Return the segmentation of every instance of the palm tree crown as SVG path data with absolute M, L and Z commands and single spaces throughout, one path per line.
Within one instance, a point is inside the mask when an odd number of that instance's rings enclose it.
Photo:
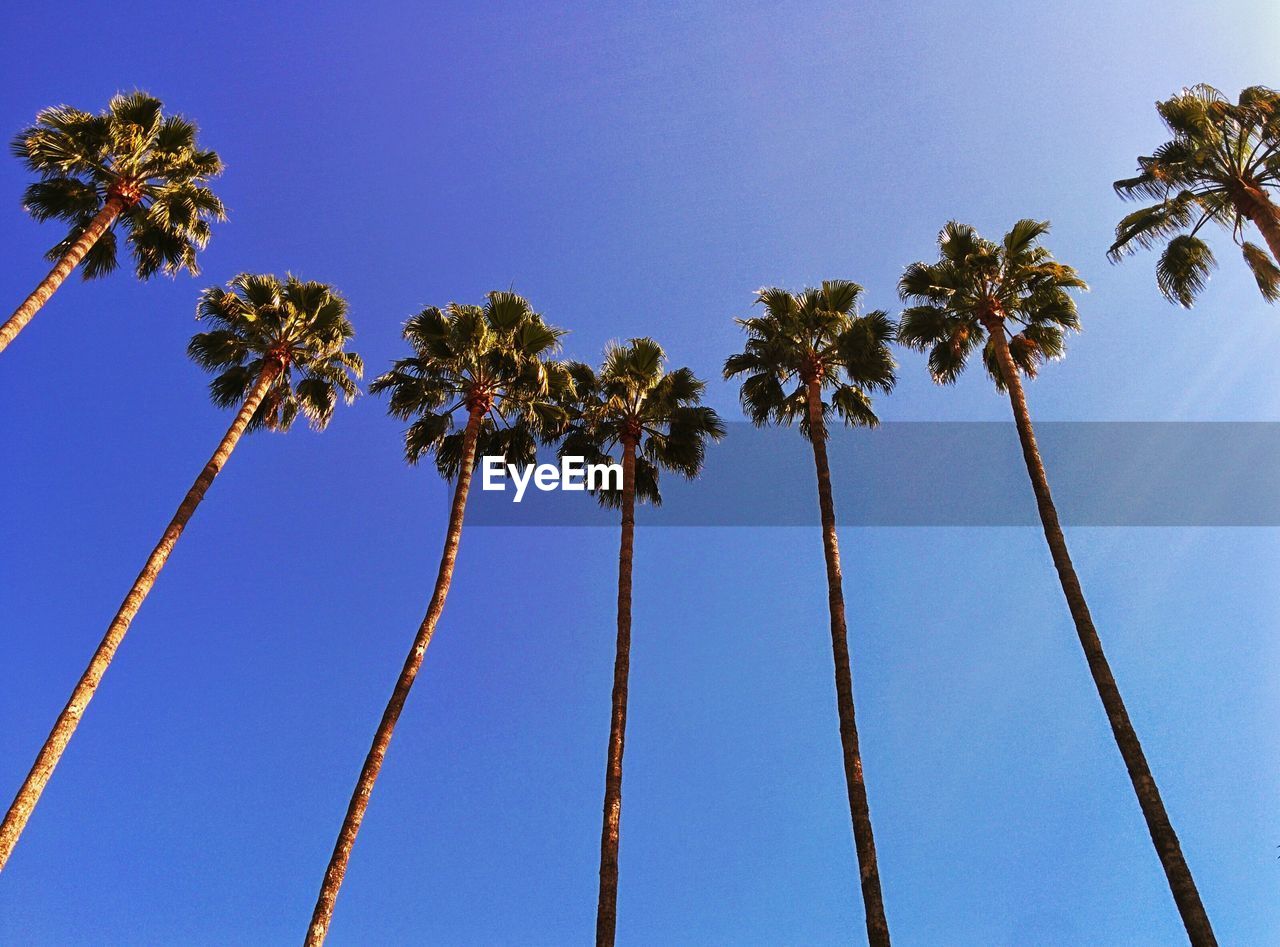
M 660 345 L 650 338 L 632 338 L 625 344 L 611 343 L 606 349 L 600 372 L 578 361 L 567 365 L 575 383 L 570 416 L 560 451 L 561 456 L 584 457 L 587 463 L 609 463 L 612 449 L 629 444 L 636 448 L 634 483 L 637 500 L 660 505 L 659 471 L 665 469 L 692 480 L 702 470 L 707 440 L 720 441 L 726 430 L 715 410 L 700 404 L 706 385 L 687 368 L 665 370 L 666 355 Z M 621 490 L 601 489 L 595 495 L 604 506 L 617 507 L 623 499 Z
M 439 472 L 450 480 L 458 474 L 463 459 L 464 431 L 456 429 L 455 416 L 461 408 L 468 417 L 478 417 L 477 454 L 506 457 L 510 463 L 531 463 L 535 458 L 538 441 L 547 442 L 562 429 L 566 415 L 559 402 L 572 390 L 572 379 L 565 365 L 552 359 L 566 330 L 546 324 L 526 299 L 512 292 L 491 292 L 482 306 L 451 304 L 444 311 L 433 306 L 407 321 L 402 334 L 415 351 L 413 356 L 395 361 L 392 369 L 372 381 L 371 392 L 390 392 L 389 413 L 412 422 L 404 435 L 407 461 L 417 463 L 425 454 L 434 454 Z
M 317 431 L 326 427 L 339 395 L 350 404 L 359 392 L 354 380 L 364 373 L 360 356 L 344 348 L 355 333 L 347 317 L 347 302 L 330 286 L 289 276 L 282 282 L 277 276 L 241 274 L 230 281 L 226 290 L 216 286 L 201 293 L 196 318 L 213 322 L 218 328 L 193 336 L 187 352 L 202 367 L 217 374 L 210 385 L 211 399 L 222 408 L 240 404 L 265 372 L 275 375 L 247 429 L 287 430 L 300 412 Z
M 1157 104 L 1157 111 L 1173 137 L 1148 156 L 1138 157 L 1138 176 L 1115 182 L 1114 188 L 1124 199 L 1155 200 L 1120 220 L 1109 255 L 1115 262 L 1138 247 L 1149 248 L 1169 239 L 1157 265 L 1157 284 L 1168 300 L 1188 308 L 1205 284 L 1215 263 L 1210 247 L 1197 235 L 1209 221 L 1228 228 L 1256 279 L 1263 296 L 1270 301 L 1280 298 L 1280 270 L 1264 249 L 1244 239 L 1245 220 L 1253 220 L 1270 243 L 1278 225 L 1268 193 L 1280 187 L 1280 93 L 1260 86 L 1245 88 L 1234 105 L 1209 84 L 1193 86 Z
M 809 437 L 808 386 L 814 381 L 824 396 L 820 407 L 824 419 L 833 413 L 846 423 L 873 426 L 879 422 L 871 406 L 871 391 L 889 392 L 895 383 L 895 363 L 888 346 L 896 332 L 889 315 L 879 310 L 857 315 L 862 288 L 852 281 L 834 280 L 796 294 L 777 288 L 761 289 L 756 302 L 764 307 L 765 315 L 737 320 L 748 336 L 744 352 L 729 357 L 724 366 L 724 378 L 746 375 L 740 390 L 743 408 L 757 427 L 770 423 L 790 424 L 798 420 L 803 433 Z
M 126 231 L 138 277 L 145 280 L 161 270 L 170 276 L 182 269 L 198 274 L 197 251 L 207 245 L 211 222 L 226 219 L 222 203 L 204 183 L 223 170 L 217 153 L 197 147 L 195 126 L 178 115 L 164 116 L 161 101 L 138 91 L 113 97 L 106 111 L 96 115 L 63 105 L 41 110 L 34 125 L 17 134 L 12 144 L 13 153 L 41 178 L 25 190 L 24 207 L 38 220 L 60 219 L 72 225 L 66 237 L 47 254 L 55 261 L 68 252 L 110 199 L 120 202 L 119 220 Z M 116 269 L 118 244 L 113 228 L 102 235 L 84 257 L 83 274 L 86 280 L 104 275 Z
M 1049 229 L 1049 223 L 1025 219 L 1016 223 L 999 244 L 983 239 L 970 226 L 950 221 L 939 234 L 940 259 L 933 263 L 916 262 L 907 267 L 898 286 L 903 300 L 915 303 L 903 311 L 897 333 L 898 340 L 909 347 L 929 353 L 928 364 L 933 380 L 944 385 L 954 382 L 964 369 L 969 355 L 981 344 L 986 369 L 1000 391 L 1006 388 L 993 333 L 1009 333 L 1008 343 L 1014 364 L 1025 376 L 1034 377 L 1043 360 L 1062 357 L 1065 331 L 1080 329 L 1076 307 L 1068 290 L 1088 288 L 1074 268 L 1057 262 L 1038 241 Z M 1009 323 L 1022 328 L 1012 332 Z

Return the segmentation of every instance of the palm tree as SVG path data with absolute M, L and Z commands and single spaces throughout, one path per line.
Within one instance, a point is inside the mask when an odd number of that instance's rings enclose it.
M 617 633 L 610 732 L 606 763 L 596 940 L 598 947 L 615 943 L 622 779 L 630 658 L 633 554 L 636 501 L 661 504 L 659 478 L 664 468 L 692 480 L 701 472 L 707 440 L 720 440 L 725 426 L 713 410 L 700 404 L 706 385 L 687 368 L 666 371 L 664 350 L 650 338 L 633 338 L 626 344 L 609 344 L 599 374 L 583 363 L 570 363 L 574 389 L 569 422 L 560 451 L 561 457 L 582 457 L 589 464 L 614 463 L 611 451 L 621 448 L 622 488 L 593 490 L 601 504 L 622 510 L 617 607 Z
M 725 361 L 724 378 L 746 375 L 741 387 L 741 403 L 755 425 L 797 423 L 813 449 L 823 536 L 839 723 L 848 796 L 869 943 L 878 947 L 890 944 L 857 732 L 836 520 L 826 446 L 828 417 L 834 416 L 849 425 L 875 426 L 878 422 L 869 396 L 872 391 L 890 392 L 895 382 L 895 364 L 888 347 L 895 330 L 886 313 L 878 311 L 857 315 L 862 288 L 851 281 L 834 280 L 796 295 L 778 288 L 761 289 L 756 297 L 766 314 L 738 321 L 747 334 L 745 350 Z
M 1245 88 L 1234 105 L 1212 86 L 1200 84 L 1157 104 L 1157 109 L 1172 137 L 1151 155 L 1138 158 L 1138 176 L 1115 182 L 1115 190 L 1125 199 L 1150 199 L 1155 201 L 1120 220 L 1109 254 L 1114 263 L 1137 247 L 1150 248 L 1169 238 L 1156 268 L 1158 286 L 1169 301 L 1190 308 L 1196 295 L 1203 289 L 1215 262 L 1211 249 L 1197 234 L 1210 221 L 1228 228 L 1253 273 L 1262 294 L 1269 302 L 1280 299 L 1280 212 L 1270 194 L 1280 188 L 1280 93 L 1261 86 Z M 1244 238 L 1246 220 L 1252 222 L 1263 236 L 1271 254 Z
M 202 368 L 217 373 L 210 385 L 211 398 L 218 407 L 239 406 L 235 419 L 191 487 L 120 606 L 0 826 L 0 870 L 4 865 L 132 622 L 194 512 L 244 433 L 260 428 L 285 432 L 300 412 L 317 431 L 326 428 L 340 394 L 349 404 L 359 392 L 352 378 L 362 372 L 360 357 L 344 350 L 353 335 L 345 301 L 329 285 L 290 278 L 283 282 L 274 276 L 241 274 L 229 283 L 229 291 L 211 287 L 200 296 L 196 318 L 207 319 L 218 328 L 193 336 L 187 352 Z
M 60 219 L 70 224 L 70 231 L 47 255 L 57 265 L 0 328 L 0 351 L 7 347 L 80 262 L 85 280 L 105 275 L 118 267 L 116 225 L 121 223 L 131 247 L 138 279 L 146 280 L 161 270 L 170 276 L 182 269 L 198 274 L 197 251 L 207 245 L 211 221 L 225 219 L 223 204 L 204 184 L 223 170 L 218 154 L 196 147 L 196 127 L 179 115 L 164 116 L 162 102 L 144 92 L 113 96 L 105 113 L 95 115 L 63 105 L 41 110 L 34 125 L 21 132 L 12 142 L 13 153 L 41 178 L 26 189 L 23 204 L 36 220 Z
M 1031 422 L 1020 377 L 1034 378 L 1042 361 L 1063 356 L 1065 332 L 1079 329 L 1076 305 L 1069 291 L 1088 288 L 1072 267 L 1059 263 L 1038 241 L 1049 230 L 1049 223 L 1021 219 L 998 244 L 981 238 L 971 226 L 950 222 L 939 235 L 940 260 L 908 266 L 898 286 L 903 300 L 915 304 L 904 310 L 898 333 L 899 342 L 928 353 L 929 370 L 936 383 L 953 384 L 965 367 L 968 356 L 981 344 L 985 366 L 997 389 L 1008 394 L 1044 532 L 1085 657 L 1190 940 L 1199 947 L 1216 943 L 1210 923 L 1101 645 L 1065 542 Z
M 400 715 L 443 610 L 453 574 L 475 460 L 478 455 L 505 456 L 510 463 L 533 462 L 539 440 L 549 440 L 563 425 L 564 411 L 557 403 L 572 386 L 565 366 L 549 359 L 558 349 L 564 330 L 546 324 L 526 299 L 510 292 L 491 292 L 483 306 L 450 304 L 445 311 L 431 306 L 406 322 L 402 335 L 414 351 L 372 382 L 371 392 L 389 392 L 389 413 L 411 423 L 404 436 L 406 459 L 411 465 L 432 454 L 441 475 L 456 481 L 441 562 L 430 603 L 384 711 L 353 792 L 317 898 L 305 943 L 320 946 L 325 940 L 353 846 Z M 455 429 L 459 413 L 466 419 L 460 431 Z

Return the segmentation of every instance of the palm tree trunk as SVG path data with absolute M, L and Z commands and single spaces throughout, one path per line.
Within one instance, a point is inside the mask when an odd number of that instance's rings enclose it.
M 1260 188 L 1249 188 L 1240 202 L 1240 209 L 1258 228 L 1265 240 L 1276 263 L 1280 266 L 1280 212 L 1264 190 Z
M 1092 676 L 1136 794 L 1148 828 L 1191 943 L 1197 947 L 1211 947 L 1217 943 L 1201 899 L 1110 668 L 1068 552 L 1034 434 L 1019 374 L 1014 364 L 1001 320 L 987 320 L 987 328 L 995 343 L 1001 370 L 1004 375 L 1022 448 L 1048 545 Z
M 883 901 L 856 724 L 839 549 L 829 467 L 825 443 L 826 435 L 821 405 L 821 384 L 815 378 L 807 384 L 810 436 L 816 467 L 825 556 L 838 711 L 849 805 L 858 862 L 868 941 L 874 947 L 888 947 L 890 939 Z
M 598 947 L 611 947 L 615 942 L 619 855 L 622 773 L 628 693 L 634 532 L 635 469 L 636 447 L 634 442 L 626 441 L 623 452 L 623 486 L 617 608 L 617 634 L 610 734 L 608 747 L 602 824 L 596 942 Z
M 0 353 L 8 346 L 64 281 L 117 218 L 125 206 L 124 200 L 118 196 L 110 196 L 86 229 L 35 290 L 0 328 Z
M 397 722 L 418 673 L 444 607 L 451 582 L 460 541 L 464 515 L 474 464 L 478 436 L 484 410 L 472 410 L 465 429 L 462 460 L 452 503 L 445 544 L 431 601 L 380 721 L 351 798 L 324 877 L 305 940 L 307 947 L 319 947 L 325 940 L 353 846 L 369 803 L 371 793 L 384 761 Z
M 132 622 L 191 517 L 215 478 L 222 469 L 281 368 L 274 362 L 263 371 L 217 448 L 196 479 L 128 593 L 40 751 L 35 762 L 0 826 L 0 871 L 4 867 L 52 774 Z

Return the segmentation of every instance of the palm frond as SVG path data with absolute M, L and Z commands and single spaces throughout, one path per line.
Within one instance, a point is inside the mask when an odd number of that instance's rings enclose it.
M 1280 298 L 1280 270 L 1267 251 L 1253 243 L 1246 241 L 1241 244 L 1245 260 L 1254 276 L 1261 293 L 1268 302 L 1274 302 Z
M 1183 234 L 1170 240 L 1158 262 L 1156 272 L 1157 284 L 1163 294 L 1169 301 L 1191 309 L 1195 298 L 1205 287 L 1216 261 L 1210 248 L 1202 239 Z

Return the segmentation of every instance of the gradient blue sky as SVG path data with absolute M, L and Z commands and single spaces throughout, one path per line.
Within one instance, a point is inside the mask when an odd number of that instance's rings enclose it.
M 356 10 L 335 5 L 9 4 L 0 15 L 0 130 L 9 135 L 53 102 L 97 110 L 114 90 L 145 87 L 196 121 L 228 166 L 219 188 L 232 213 L 204 256 L 200 279 L 68 283 L 0 362 L 0 550 L 0 792 L 12 793 L 155 537 L 229 420 L 207 403 L 204 377 L 183 356 L 197 290 L 241 271 L 291 271 L 341 287 L 372 369 L 400 354 L 399 322 L 418 308 L 513 285 L 571 334 L 567 352 L 591 361 L 609 338 L 651 333 L 681 363 L 714 380 L 756 286 L 849 277 L 866 285 L 869 305 L 891 308 L 902 265 L 930 254 L 938 226 L 953 216 L 994 234 L 1022 215 L 1052 218 L 1051 246 L 1093 283 L 1069 357 L 1029 388 L 1035 416 L 1059 420 L 1277 420 L 1280 313 L 1264 304 L 1225 240 L 1221 268 L 1193 314 L 1171 308 L 1155 292 L 1150 255 L 1114 268 L 1103 257 L 1120 205 L 1108 186 L 1162 137 L 1151 103 L 1186 83 L 1279 85 L 1280 9 L 1268 2 L 893 3 L 595 4 L 398 4 L 374 1 Z M 215 486 L 144 608 L 0 883 L 0 943 L 272 944 L 299 942 L 361 758 L 429 594 L 444 525 L 444 487 L 432 471 L 402 466 L 398 425 L 372 397 L 338 414 L 329 432 L 248 438 Z M 865 761 L 889 918 L 901 944 L 1176 944 L 1181 927 L 1091 685 L 1038 530 L 844 529 L 842 536 Z M 839 756 L 817 530 L 655 529 L 639 533 L 618 930 L 622 944 L 827 944 L 855 938 L 862 922 Z M 373 799 L 339 903 L 330 943 L 587 943 L 594 919 L 600 805 L 612 656 L 616 534 L 608 529 L 487 529 L 465 536 L 452 596 Z M 1069 536 L 1097 622 L 1223 944 L 1280 942 L 1277 536 L 1274 530 L 1077 530 Z M 879 406 L 885 419 L 1005 420 L 1009 408 L 976 373 L 941 391 L 908 353 L 898 391 Z M 59 236 L 21 212 L 22 170 L 0 159 L 0 294 L 16 305 L 46 271 L 39 254 Z M 736 419 L 735 390 L 712 380 L 710 402 Z

